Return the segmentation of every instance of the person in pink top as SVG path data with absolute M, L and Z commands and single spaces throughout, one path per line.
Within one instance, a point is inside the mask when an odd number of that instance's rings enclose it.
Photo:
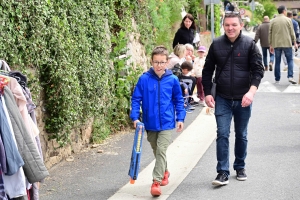
M 195 58 L 193 68 L 192 75 L 196 77 L 197 95 L 198 98 L 200 99 L 199 104 L 206 106 L 205 101 L 205 97 L 202 82 L 202 71 L 205 63 L 206 47 L 204 46 L 200 46 L 197 51 L 198 57 Z
M 182 58 L 183 60 L 183 58 L 186 54 L 186 49 L 185 45 L 181 44 L 178 44 L 178 46 L 177 44 L 173 50 L 173 51 L 168 57 L 169 61 L 166 67 L 168 69 L 172 69 L 175 65 L 179 63 L 179 65 L 181 65 L 183 61 Z

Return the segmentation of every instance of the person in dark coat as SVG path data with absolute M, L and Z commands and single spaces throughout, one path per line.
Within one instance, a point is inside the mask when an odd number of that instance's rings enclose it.
M 225 13 L 223 25 L 225 34 L 213 40 L 208 52 L 202 74 L 202 82 L 204 89 L 206 103 L 208 107 L 215 108 L 215 115 L 217 126 L 217 137 L 216 141 L 217 149 L 217 177 L 212 183 L 213 185 L 220 186 L 228 184 L 230 172 L 229 165 L 229 141 L 231 121 L 234 119 L 234 131 L 235 139 L 233 168 L 236 172 L 236 179 L 240 181 L 244 181 L 248 178 L 245 172 L 245 160 L 247 155 L 248 133 L 247 129 L 251 114 L 251 109 L 254 96 L 264 75 L 264 68 L 262 62 L 262 56 L 252 37 L 242 34 L 243 22 L 239 13 Z M 214 72 L 217 76 L 216 85 L 216 94 L 215 98 L 211 95 L 212 79 Z
M 182 19 L 181 26 L 177 31 L 174 38 L 173 43 L 173 47 L 174 49 L 177 44 L 189 44 L 193 45 L 193 42 L 195 34 L 196 26 L 194 21 L 194 17 L 191 14 L 187 13 L 185 17 Z
M 234 11 L 234 6 L 229 2 L 231 1 L 225 0 L 224 3 L 224 11 Z

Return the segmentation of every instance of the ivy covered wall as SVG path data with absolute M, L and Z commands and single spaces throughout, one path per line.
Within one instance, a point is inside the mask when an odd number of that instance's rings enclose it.
M 176 22 L 181 21 L 181 7 L 185 6 L 187 12 L 191 3 L 197 0 L 86 0 L 82 1 L 74 0 L 29 0 L 25 1 L 13 0 L 1 0 L 0 5 L 0 17 L 1 21 L 0 32 L 0 58 L 6 61 L 13 70 L 18 70 L 27 75 L 28 79 L 28 85 L 33 95 L 33 100 L 37 105 L 42 106 L 44 127 L 48 139 L 55 139 L 61 147 L 71 142 L 70 133 L 75 129 L 81 126 L 93 118 L 93 133 L 91 138 L 93 142 L 99 142 L 110 134 L 122 130 L 131 125 L 128 115 L 130 108 L 130 96 L 135 83 L 142 72 L 141 64 L 128 62 L 128 43 L 131 36 L 137 34 L 139 42 L 143 45 L 148 55 L 155 45 L 162 44 L 168 47 L 170 51 Z

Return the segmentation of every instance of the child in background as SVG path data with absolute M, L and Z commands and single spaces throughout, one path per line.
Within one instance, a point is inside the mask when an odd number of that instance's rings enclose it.
M 197 97 L 200 99 L 199 104 L 206 106 L 205 101 L 205 97 L 202 82 L 202 72 L 205 62 L 206 47 L 204 46 L 200 46 L 198 49 L 197 54 L 198 52 L 198 57 L 196 57 L 194 62 L 193 69 L 193 74 L 196 78 L 197 92 Z
M 140 76 L 133 93 L 131 101 L 131 112 L 130 117 L 133 122 L 135 127 L 140 118 L 140 107 L 142 107 L 143 122 L 147 133 L 147 138 L 153 150 L 154 155 L 156 159 L 152 175 L 153 177 L 153 183 L 150 191 L 152 196 L 161 196 L 161 190 L 160 186 L 166 186 L 169 182 L 170 171 L 168 171 L 167 164 L 166 152 L 171 140 L 172 129 L 177 128 L 177 132 L 183 131 L 183 124 L 186 114 L 180 84 L 177 77 L 173 75 L 171 70 L 166 69 L 168 62 L 168 52 L 166 48 L 162 46 L 159 46 L 154 48 L 151 55 L 151 61 L 152 67 L 147 72 Z
M 193 65 L 191 62 L 187 61 L 186 61 L 181 64 L 181 66 L 182 74 L 178 77 L 180 82 L 182 82 L 188 85 L 189 91 L 189 95 L 192 96 L 196 83 L 196 81 L 195 77 L 191 76 L 192 75 Z

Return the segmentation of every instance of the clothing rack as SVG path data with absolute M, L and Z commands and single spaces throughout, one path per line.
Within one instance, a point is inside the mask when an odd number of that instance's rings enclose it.
M 0 60 L 0 88 L 1 92 L 0 97 L 0 171 L 0 200 L 14 199 L 23 200 L 39 200 L 39 195 L 38 188 L 40 182 L 50 174 L 44 165 L 39 136 L 39 131 L 36 124 L 35 109 L 36 107 L 32 101 L 30 90 L 27 86 L 27 79 L 25 75 L 18 71 L 12 71 L 8 65 L 4 60 Z

